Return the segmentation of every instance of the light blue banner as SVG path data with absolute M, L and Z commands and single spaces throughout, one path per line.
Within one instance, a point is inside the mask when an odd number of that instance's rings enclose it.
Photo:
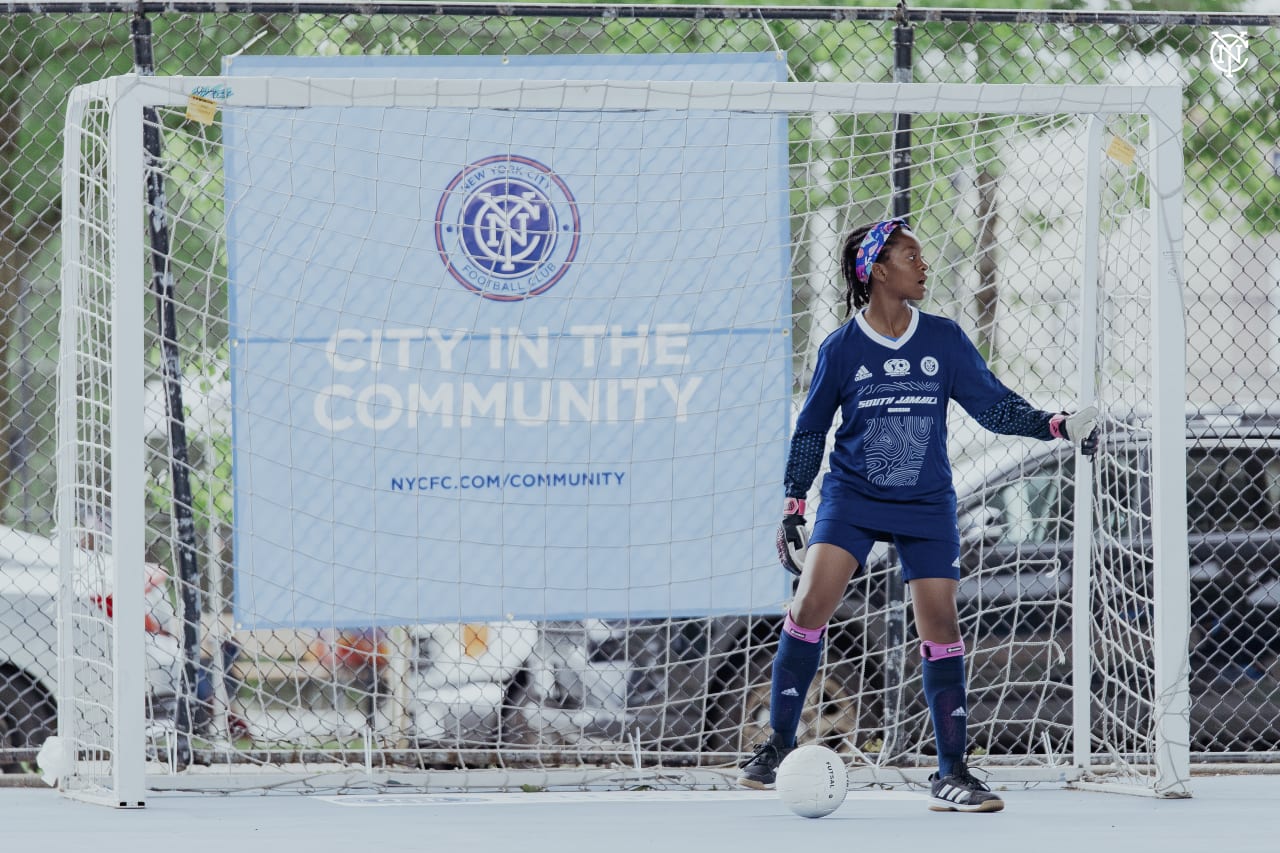
M 235 498 L 236 620 L 247 627 L 307 627 L 514 619 L 634 618 L 776 610 L 789 589 L 774 553 L 790 408 L 790 301 L 787 125 L 784 117 L 742 113 L 345 109 L 225 110 L 227 226 L 232 308 Z M 784 66 L 772 54 L 723 57 L 234 58 L 227 71 L 242 75 L 776 80 Z

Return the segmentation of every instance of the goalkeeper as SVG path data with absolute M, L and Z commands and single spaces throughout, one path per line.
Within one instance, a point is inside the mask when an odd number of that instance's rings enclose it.
M 931 810 L 993 812 L 1003 808 L 1003 801 L 972 775 L 965 763 L 968 736 L 964 652 L 956 605 L 960 558 L 956 499 L 947 449 L 946 416 L 953 398 L 986 429 L 1001 434 L 1072 441 L 1088 456 L 1097 450 L 1096 410 L 1091 407 L 1076 415 L 1039 411 L 997 379 L 956 322 L 919 311 L 910 304 L 925 297 L 928 268 L 919 242 L 901 218 L 858 228 L 845 239 L 841 260 L 849 321 L 829 336 L 820 348 L 808 397 L 796 423 L 785 473 L 785 509 L 778 537 L 779 558 L 800 580 L 786 617 L 772 671 L 770 737 L 742 767 L 738 782 L 749 787 L 773 787 L 778 764 L 792 750 L 806 692 L 817 670 L 826 625 L 875 542 L 891 541 L 900 555 L 904 580 L 909 584 L 923 662 L 923 686 L 934 729 L 939 768 L 931 777 Z M 827 435 L 837 410 L 842 413 L 811 537 L 805 538 L 804 500 L 820 469 Z

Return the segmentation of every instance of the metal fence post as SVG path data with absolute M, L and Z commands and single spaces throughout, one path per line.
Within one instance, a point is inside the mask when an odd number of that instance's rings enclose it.
M 897 569 L 896 549 L 890 546 L 886 596 L 885 729 L 882 762 L 892 764 L 900 757 L 903 740 L 903 685 L 905 678 L 906 619 L 905 588 L 901 572 Z M 899 112 L 895 117 L 895 128 L 891 155 L 892 179 L 892 215 L 896 218 L 907 218 L 910 214 L 911 115 Z M 893 83 L 908 83 L 912 81 L 912 67 L 914 32 L 910 24 L 905 0 L 900 0 L 894 30 L 894 50 Z
M 183 768 L 191 761 L 192 700 L 195 691 L 200 650 L 200 622 L 201 608 L 188 448 L 182 392 L 182 375 L 177 338 L 178 334 L 174 301 L 174 283 L 170 263 L 170 236 L 165 209 L 164 175 L 161 164 L 160 118 L 153 107 L 145 107 L 144 112 L 143 144 L 145 151 L 147 203 L 152 272 L 151 289 L 156 298 L 161 348 L 173 487 L 173 510 L 175 521 L 182 618 L 183 676 L 177 703 L 175 726 L 176 763 Z M 140 9 L 131 22 L 135 67 L 139 75 L 154 74 L 151 22 Z

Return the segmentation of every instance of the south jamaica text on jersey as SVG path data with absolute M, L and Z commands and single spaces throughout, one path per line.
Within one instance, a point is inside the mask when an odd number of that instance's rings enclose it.
M 826 433 L 838 408 L 843 413 L 823 487 L 823 500 L 818 517 L 843 517 L 870 527 L 902 533 L 920 526 L 909 520 L 920 513 L 904 513 L 900 505 L 909 502 L 922 510 L 930 527 L 949 515 L 954 526 L 954 490 L 947 448 L 947 405 L 953 398 L 974 416 L 999 402 L 1009 391 L 990 371 L 967 336 L 954 321 L 914 310 L 905 334 L 895 340 L 876 333 L 861 313 L 830 336 L 821 347 L 809 395 L 795 428 Z

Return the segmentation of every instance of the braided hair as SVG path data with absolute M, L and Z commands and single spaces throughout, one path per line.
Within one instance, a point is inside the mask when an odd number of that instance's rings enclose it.
M 864 283 L 857 278 L 855 266 L 859 247 L 875 223 L 870 223 L 854 228 L 845 238 L 841 254 L 840 267 L 842 276 L 846 283 L 845 301 L 846 307 L 846 318 L 851 316 L 853 310 L 863 308 L 869 304 L 871 287 L 870 282 Z M 901 232 L 906 229 L 900 228 L 894 230 L 889 236 L 882 251 L 886 251 L 895 245 Z

